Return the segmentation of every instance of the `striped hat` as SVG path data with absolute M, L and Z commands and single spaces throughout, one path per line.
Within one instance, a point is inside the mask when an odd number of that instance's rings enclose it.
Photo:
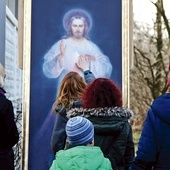
M 79 116 L 77 116 L 68 120 L 67 124 L 66 125 L 66 132 L 68 141 L 71 146 L 77 146 L 86 145 L 93 141 L 94 135 L 94 127 L 92 123 L 87 119 L 83 117 Z

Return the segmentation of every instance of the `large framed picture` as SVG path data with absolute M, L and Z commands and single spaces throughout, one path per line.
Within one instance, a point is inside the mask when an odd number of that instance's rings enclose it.
M 55 119 L 55 115 L 51 113 L 51 109 L 54 102 L 61 82 L 63 78 L 68 72 L 73 71 L 77 72 L 83 76 L 82 72 L 76 65 L 79 55 L 87 54 L 90 64 L 90 69 L 96 78 L 101 77 L 109 78 L 116 82 L 122 90 L 124 105 L 128 106 L 129 100 L 129 80 L 130 56 L 132 56 L 132 40 L 131 36 L 132 30 L 132 2 L 128 0 L 88 0 L 84 1 L 80 0 L 55 0 L 50 1 L 42 0 L 26 0 L 21 3 L 23 7 L 23 34 L 19 35 L 23 37 L 22 50 L 18 53 L 23 55 L 23 67 L 23 141 L 22 164 L 22 169 L 40 170 L 48 170 L 54 157 L 50 145 L 50 140 Z M 63 59 L 58 61 L 57 55 L 61 53 L 61 49 L 66 51 Z

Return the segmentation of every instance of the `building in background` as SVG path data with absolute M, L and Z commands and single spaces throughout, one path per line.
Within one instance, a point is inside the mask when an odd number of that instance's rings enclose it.
M 21 136 L 22 122 L 22 115 L 21 117 L 22 109 L 22 71 L 18 66 L 18 0 L 0 0 L 0 29 L 1 27 L 0 36 L 0 61 L 3 65 L 5 69 L 6 75 L 5 84 L 4 88 L 7 92 L 6 96 L 12 101 L 14 109 L 14 111 L 16 119 L 20 134 Z M 16 169 L 20 169 L 21 145 L 21 141 L 16 145 L 15 150 L 15 159 Z
M 22 91 L 22 70 L 18 68 L 18 40 L 18 0 L 0 0 L 0 5 L 1 3 L 0 10 L 2 15 L 1 16 L 1 27 L 3 31 L 2 32 L 0 36 L 2 41 L 1 42 L 0 47 L 1 51 L 0 56 L 0 62 L 4 65 L 6 73 L 5 86 L 6 87 L 4 87 L 7 92 L 7 97 L 13 102 L 14 110 L 15 108 L 15 113 L 19 110 L 21 111 Z

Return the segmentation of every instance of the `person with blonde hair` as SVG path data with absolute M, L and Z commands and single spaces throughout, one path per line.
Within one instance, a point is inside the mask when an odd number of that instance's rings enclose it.
M 64 78 L 61 83 L 61 85 L 57 97 L 56 95 L 56 100 L 53 106 L 53 110 L 56 114 L 56 119 L 52 135 L 51 142 L 51 146 L 54 154 L 61 149 L 65 149 L 64 148 L 66 144 L 66 137 L 65 126 L 68 120 L 68 119 L 66 116 L 67 111 L 73 108 L 78 108 L 82 107 L 81 97 L 83 92 L 86 87 L 86 83 L 88 84 L 95 79 L 94 75 L 90 72 L 87 74 L 85 71 L 84 74 L 85 80 L 84 82 L 84 78 L 79 75 L 78 73 L 74 72 L 69 72 Z
M 0 142 L 0 169 L 3 170 L 14 170 L 14 153 L 12 147 L 18 142 L 19 138 L 18 130 L 17 129 L 14 119 L 14 114 L 13 109 L 12 102 L 6 98 L 5 93 L 6 93 L 4 89 L 3 90 L 5 75 L 6 77 L 4 68 L 0 62 L 0 135 L 1 133 Z
M 3 87 L 4 85 L 4 80 L 6 76 L 5 73 L 5 71 L 1 63 L 0 64 L 0 87 Z
M 79 61 L 78 61 L 77 65 L 81 67 L 84 77 L 80 76 L 77 72 L 70 72 L 66 74 L 62 81 L 60 85 L 60 87 L 56 95 L 56 98 L 53 104 L 49 114 L 43 124 L 38 131 L 38 132 L 33 139 L 31 145 L 34 149 L 34 154 L 30 155 L 31 160 L 32 160 L 29 168 L 32 170 L 36 170 L 38 169 L 45 170 L 49 169 L 54 159 L 55 153 L 60 150 L 65 148 L 66 142 L 66 136 L 65 127 L 68 120 L 67 116 L 66 118 L 66 113 L 69 109 L 73 108 L 80 107 L 82 106 L 81 99 L 81 95 L 84 90 L 85 89 L 87 84 L 88 84 L 95 79 L 94 75 L 89 71 L 88 72 L 89 67 L 89 63 L 87 59 L 87 58 L 80 57 Z M 40 146 L 39 141 L 40 143 L 40 141 L 43 141 Z
M 74 101 L 78 99 L 80 100 L 81 98 L 82 93 L 86 86 L 86 84 L 83 78 L 78 73 L 74 72 L 69 72 L 64 78 L 62 82 L 60 87 L 59 92 L 56 97 L 56 101 L 53 106 L 53 110 L 55 111 L 55 109 L 59 106 L 66 109 L 66 110 L 70 109 L 73 105 Z

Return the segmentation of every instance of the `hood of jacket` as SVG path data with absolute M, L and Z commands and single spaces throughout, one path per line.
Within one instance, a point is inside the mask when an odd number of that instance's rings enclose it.
M 99 169 L 111 170 L 111 165 L 108 159 L 104 158 L 103 154 L 99 148 L 99 147 L 82 146 L 78 146 L 70 149 L 64 150 L 59 151 L 56 155 L 56 158 L 52 166 L 62 170 L 70 169 L 78 169 L 95 170 L 101 170 Z M 54 169 L 52 168 L 51 168 L 52 170 Z
M 121 132 L 123 128 L 130 118 L 132 118 L 133 114 L 133 111 L 127 108 L 115 107 L 107 107 L 103 108 L 92 108 L 88 109 L 78 108 L 71 109 L 71 110 L 67 112 L 67 117 L 69 118 L 77 116 L 82 116 L 87 118 L 93 123 L 95 130 L 95 134 L 98 135 L 109 135 L 114 136 L 112 135 L 117 135 Z
M 162 120 L 168 124 L 170 124 L 170 93 L 166 93 L 162 95 L 156 99 L 154 101 L 151 107 L 154 114 L 156 115 Z
M 1 96 L 5 96 L 6 91 L 1 87 L 0 88 L 0 94 Z

